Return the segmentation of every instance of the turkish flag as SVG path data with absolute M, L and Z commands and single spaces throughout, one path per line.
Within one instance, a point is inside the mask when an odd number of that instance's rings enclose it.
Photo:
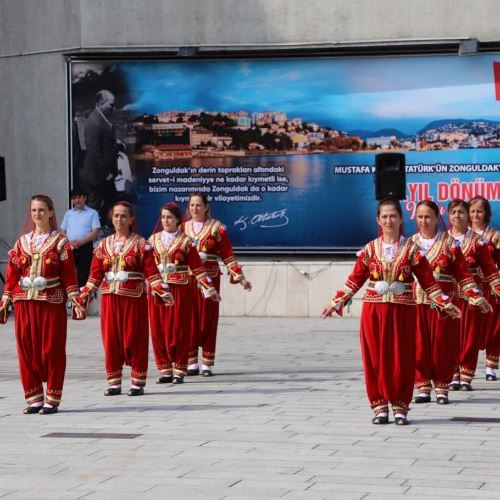
M 500 62 L 493 62 L 493 67 L 495 84 L 495 88 L 496 100 L 500 100 Z

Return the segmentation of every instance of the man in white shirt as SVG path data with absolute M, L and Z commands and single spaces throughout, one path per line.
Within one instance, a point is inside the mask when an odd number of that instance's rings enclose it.
M 86 205 L 87 197 L 86 193 L 79 189 L 74 189 L 71 194 L 71 199 L 73 204 L 73 208 L 67 211 L 64 216 L 61 226 L 61 230 L 67 237 L 72 246 L 77 270 L 78 286 L 84 287 L 88 279 L 93 252 L 93 241 L 97 238 L 100 228 L 99 216 L 96 210 L 91 208 Z

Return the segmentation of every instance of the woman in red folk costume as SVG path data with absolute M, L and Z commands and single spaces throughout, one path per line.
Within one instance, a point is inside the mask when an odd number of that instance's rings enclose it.
M 382 236 L 368 243 L 360 252 L 355 266 L 342 291 L 338 291 L 323 311 L 324 318 L 335 312 L 341 315 L 343 306 L 362 286 L 366 280 L 370 280 L 364 296 L 361 315 L 360 336 L 366 386 L 369 401 L 375 415 L 371 422 L 375 424 L 389 423 L 389 403 L 391 403 L 395 421 L 399 425 L 408 425 L 407 414 L 412 396 L 415 373 L 415 361 L 416 343 L 415 336 L 416 310 L 412 286 L 415 275 L 429 298 L 438 310 L 453 317 L 460 315 L 459 311 L 442 292 L 434 278 L 429 264 L 413 240 L 405 240 L 400 235 L 402 220 L 401 206 L 397 200 L 389 198 L 379 202 L 377 220 Z
M 252 285 L 245 277 L 236 260 L 226 228 L 220 221 L 211 218 L 207 196 L 200 192 L 195 192 L 190 195 L 188 204 L 189 218 L 184 224 L 184 231 L 193 241 L 198 251 L 205 270 L 212 279 L 217 292 L 220 292 L 220 277 L 221 273 L 218 262 L 219 256 L 227 268 L 230 275 L 231 283 L 239 283 L 248 291 L 252 290 Z M 188 375 L 199 375 L 198 354 L 198 347 L 202 348 L 202 375 L 209 377 L 212 373 L 215 356 L 217 330 L 219 314 L 219 302 L 204 300 L 203 294 L 198 291 L 198 284 L 195 278 L 191 276 L 191 283 L 197 299 L 197 305 L 193 319 L 192 326 L 191 349 L 189 357 Z
M 484 318 L 485 322 L 484 333 L 481 349 L 486 350 L 486 381 L 494 381 L 497 379 L 496 372 L 499 366 L 500 346 L 500 300 L 496 297 L 488 282 L 482 274 L 482 286 L 484 295 L 488 298 L 493 311 Z M 490 203 L 485 198 L 478 196 L 469 201 L 469 214 L 472 230 L 481 238 L 486 242 L 491 255 L 500 271 L 500 231 L 489 226 L 491 220 L 492 214 Z
M 71 247 L 65 236 L 57 231 L 53 202 L 47 195 L 35 195 L 30 200 L 31 230 L 19 238 L 10 252 L 4 291 L 0 304 L 0 320 L 3 324 L 7 319 L 7 308 L 11 302 L 15 302 L 15 331 L 21 379 L 28 407 L 24 409 L 24 414 L 52 414 L 57 412 L 62 393 L 66 364 L 67 315 L 65 305 L 67 296 L 73 304 L 75 319 L 83 319 L 86 313 L 77 301 L 78 291 L 76 273 Z M 47 382 L 44 396 L 43 382 Z
M 189 280 L 189 272 L 195 277 L 205 296 L 214 301 L 218 301 L 219 297 L 211 279 L 207 276 L 197 251 L 193 244 L 192 240 L 179 229 L 182 219 L 180 208 L 174 203 L 168 203 L 162 207 L 160 214 L 163 230 L 152 235 L 148 241 L 152 245 L 156 264 L 164 282 L 168 286 L 174 299 L 174 305 L 170 307 L 156 306 L 154 297 L 150 297 L 149 306 L 153 349 L 157 366 L 160 373 L 159 383 L 182 383 L 186 374 L 190 347 L 191 323 L 198 292 L 193 290 Z
M 127 394 L 131 396 L 143 395 L 147 377 L 149 332 L 148 327 L 148 310 L 145 278 L 147 278 L 152 289 L 159 298 L 168 304 L 172 302 L 171 294 L 163 286 L 153 258 L 152 247 L 140 236 L 131 230 L 136 216 L 133 206 L 126 201 L 119 201 L 112 207 L 112 223 L 116 233 L 101 240 L 94 253 L 87 285 L 82 290 L 80 297 L 81 302 L 87 305 L 91 294 L 102 284 L 101 311 L 101 328 L 107 378 L 109 385 L 104 394 L 109 397 L 121 394 L 123 364 L 131 366 L 131 387 Z
M 415 296 L 417 304 L 417 340 L 415 384 L 418 394 L 414 399 L 414 403 L 428 403 L 431 399 L 432 382 L 434 383 L 437 404 L 448 404 L 448 386 L 453 377 L 459 346 L 458 339 L 459 321 L 449 317 L 443 318 L 432 305 L 421 285 L 415 284 Z M 437 229 L 440 216 L 438 205 L 434 201 L 424 200 L 418 203 L 416 211 L 416 220 L 419 232 L 412 237 L 412 241 L 420 248 L 420 252 L 425 255 L 434 273 L 434 277 L 445 294 L 451 298 L 457 306 L 459 302 L 458 294 L 454 298 L 454 291 L 457 284 L 466 296 L 470 305 L 478 306 L 485 312 L 489 311 L 488 303 L 482 295 L 468 269 L 464 256 L 452 237 L 446 231 L 442 232 Z
M 464 200 L 457 199 L 450 202 L 448 208 L 448 216 L 451 227 L 449 233 L 455 240 L 460 247 L 470 271 L 476 281 L 478 289 L 481 285 L 481 271 L 483 274 L 484 280 L 490 284 L 496 295 L 500 295 L 500 282 L 497 268 L 489 252 L 487 244 L 472 231 L 468 227 L 468 205 Z M 460 292 L 460 307 L 462 314 L 459 335 L 459 350 L 458 361 L 450 388 L 454 390 L 463 390 L 468 391 L 472 390 L 471 382 L 474 376 L 477 363 L 478 355 L 481 344 L 486 316 L 482 316 L 481 311 L 478 307 L 468 307 L 466 295 Z

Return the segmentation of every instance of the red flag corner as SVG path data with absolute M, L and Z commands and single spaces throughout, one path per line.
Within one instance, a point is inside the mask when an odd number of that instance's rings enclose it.
M 496 100 L 500 100 L 500 62 L 493 62 L 493 67 L 495 86 L 495 90 Z

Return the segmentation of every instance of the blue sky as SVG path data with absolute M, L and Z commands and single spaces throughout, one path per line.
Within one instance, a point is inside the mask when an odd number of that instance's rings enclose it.
M 456 118 L 484 118 L 500 121 L 500 101 L 495 100 L 492 61 L 500 61 L 500 56 L 484 55 L 468 57 L 444 56 L 373 58 L 255 60 L 118 62 L 125 75 L 134 101 L 129 107 L 137 113 L 156 113 L 161 111 L 199 109 L 214 111 L 285 111 L 291 118 L 299 116 L 306 120 L 346 130 L 359 129 L 375 130 L 387 127 L 397 128 L 406 133 L 413 133 L 433 120 Z

